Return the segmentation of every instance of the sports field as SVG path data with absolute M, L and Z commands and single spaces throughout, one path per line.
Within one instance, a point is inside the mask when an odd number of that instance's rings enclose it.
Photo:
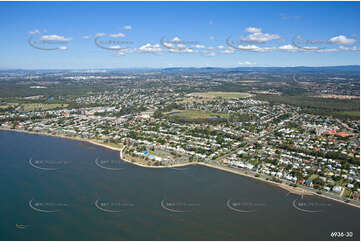
M 172 110 L 172 111 L 165 114 L 169 117 L 174 117 L 191 120 L 194 119 L 209 119 L 226 118 L 227 116 L 227 114 L 218 113 L 208 112 L 210 111 L 196 110 Z
M 203 93 L 191 93 L 186 96 L 195 97 L 197 97 L 209 99 L 220 98 L 226 99 L 245 98 L 252 97 L 253 95 L 248 93 L 236 92 L 207 92 Z

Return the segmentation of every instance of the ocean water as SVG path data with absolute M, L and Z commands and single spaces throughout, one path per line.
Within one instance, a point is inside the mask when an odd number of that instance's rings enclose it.
M 300 196 L 292 194 L 276 186 L 249 178 L 202 166 L 195 166 L 180 168 L 152 169 L 139 167 L 119 160 L 119 152 L 84 142 L 60 138 L 6 131 L 0 131 L 0 240 L 336 240 L 360 240 L 360 209 L 314 196 Z M 344 232 L 340 237 L 332 237 L 331 232 Z

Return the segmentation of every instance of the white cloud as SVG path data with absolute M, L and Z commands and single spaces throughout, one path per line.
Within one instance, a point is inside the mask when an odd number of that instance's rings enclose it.
M 40 34 L 40 31 L 37 29 L 33 30 L 35 31 L 29 31 L 29 34 L 33 35 L 36 34 Z
M 207 55 L 210 56 L 215 56 L 217 54 L 214 52 L 208 52 Z
M 340 44 L 347 45 L 355 43 L 357 41 L 354 39 L 348 39 L 346 36 L 342 35 L 338 35 L 340 36 L 336 36 L 330 39 L 329 42 L 335 44 Z
M 198 44 L 191 47 L 197 49 L 202 49 L 206 47 L 204 45 L 200 45 Z
M 319 47 L 311 46 L 305 46 L 301 48 L 302 50 L 309 51 L 316 51 L 321 49 Z
M 126 30 L 131 30 L 132 28 L 132 26 L 128 25 L 126 25 L 122 28 Z
M 249 27 L 245 29 L 246 32 L 253 33 L 259 33 L 263 30 L 261 28 Z
M 214 40 L 215 39 L 214 36 L 210 36 L 210 40 Z
M 231 48 L 226 48 L 228 49 L 224 49 L 219 53 L 224 54 L 232 54 L 236 51 L 235 50 Z
M 161 43 L 167 48 L 174 48 L 174 45 L 172 43 L 166 42 Z
M 242 45 L 238 45 L 236 48 L 240 50 L 250 51 L 263 52 L 270 51 L 274 49 L 273 47 L 261 47 L 254 45 L 245 45 L 247 46 Z
M 116 38 L 122 38 L 126 36 L 122 33 L 117 33 L 115 34 L 110 34 L 107 36 L 111 37 Z
M 143 52 L 158 53 L 162 52 L 162 50 L 159 44 L 151 45 L 153 44 L 148 43 L 144 45 L 140 47 L 139 46 L 139 51 Z
M 44 35 L 39 38 L 42 40 L 51 41 L 66 42 L 70 41 L 73 38 L 65 38 L 64 36 L 52 35 Z
M 175 36 L 172 40 L 168 41 L 161 41 L 161 44 L 171 52 L 174 53 L 193 53 L 198 52 L 198 49 L 202 49 L 207 48 L 203 45 L 198 44 L 194 44 L 193 46 L 186 45 L 184 41 L 182 41 L 179 37 Z
M 356 46 L 348 47 L 344 46 L 340 45 L 342 46 L 339 46 L 339 49 L 347 51 L 359 51 L 360 49 Z
M 327 53 L 340 51 L 339 50 L 335 48 L 331 48 L 329 49 L 320 49 L 315 51 L 321 53 Z
M 237 46 L 238 49 L 243 50 L 254 51 L 259 49 L 261 48 L 255 45 L 251 45 L 243 46 L 245 45 L 241 45 Z
M 280 36 L 276 34 L 263 33 L 261 28 L 251 27 L 249 27 L 245 29 L 245 32 L 252 33 L 245 38 L 242 37 L 240 38 L 242 41 L 249 42 L 264 43 L 273 40 L 280 39 Z
M 257 63 L 253 62 L 246 61 L 242 62 L 239 62 L 239 65 L 254 65 Z
M 123 48 L 119 45 L 111 45 L 113 46 L 108 46 L 107 48 L 115 50 L 119 50 Z
M 104 33 L 98 33 L 94 36 L 97 37 L 101 37 L 107 35 Z
M 127 48 L 125 49 L 121 49 L 115 54 L 118 56 L 123 56 L 123 55 L 131 53 L 135 51 L 133 48 Z
M 281 50 L 289 51 L 291 52 L 300 51 L 300 48 L 297 47 L 289 44 L 287 45 L 279 46 L 278 48 Z
M 81 37 L 84 39 L 89 39 L 91 37 L 88 35 Z
M 178 44 L 177 43 L 176 48 L 186 48 L 186 45 L 182 44 Z
M 193 49 L 189 48 L 183 48 L 179 49 L 175 48 L 171 48 L 167 50 L 171 51 L 169 52 L 178 53 L 194 53 L 195 51 Z
M 67 50 L 69 48 L 66 46 L 61 46 L 57 48 L 60 50 Z
M 279 46 L 278 49 L 281 50 L 292 52 L 313 52 L 324 53 L 337 52 L 338 50 L 339 49 L 333 48 L 328 48 L 330 49 L 315 47 L 308 46 L 304 47 L 299 47 L 288 44 L 288 45 Z
M 245 38 L 241 38 L 241 40 L 248 42 L 252 42 L 263 43 L 273 40 L 279 39 L 280 37 L 279 35 L 275 34 L 271 34 L 259 32 L 257 32 L 249 35 Z
M 180 38 L 176 36 L 177 37 L 175 37 L 170 41 L 173 42 L 181 42 L 181 39 Z

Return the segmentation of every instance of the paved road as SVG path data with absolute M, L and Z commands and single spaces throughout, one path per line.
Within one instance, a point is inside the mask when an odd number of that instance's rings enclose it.
M 259 136 L 253 140 L 248 140 L 248 144 L 252 144 L 264 137 L 268 136 L 279 130 L 284 127 L 286 123 L 282 123 L 284 124 L 278 126 L 272 130 L 264 134 Z M 238 152 L 240 150 L 235 150 L 220 157 L 215 160 L 218 162 L 227 157 Z M 297 114 L 288 120 L 291 121 L 292 121 L 298 118 L 299 118 L 299 114 Z M 208 162 L 212 162 L 211 160 L 207 160 Z
M 236 171 L 246 172 L 251 175 L 255 175 L 258 174 L 260 178 L 266 179 L 267 178 L 271 180 L 274 177 L 268 175 L 255 172 L 247 169 L 232 167 L 229 166 L 216 164 L 217 165 L 226 168 Z M 330 198 L 338 200 L 343 202 L 347 199 L 344 197 L 342 197 L 334 193 L 323 191 L 322 194 L 323 195 Z M 319 190 L 309 187 L 298 184 L 297 185 L 297 186 L 305 190 L 310 192 L 317 193 Z M 350 204 L 354 204 L 355 205 L 360 206 L 360 202 L 356 200 L 350 199 L 348 199 Z M 281 180 L 283 184 L 294 184 L 294 183 L 282 178 L 279 180 Z
M 351 128 L 346 124 L 341 121 L 342 120 L 336 119 L 339 124 L 340 124 L 347 129 L 351 131 L 353 131 L 353 129 Z

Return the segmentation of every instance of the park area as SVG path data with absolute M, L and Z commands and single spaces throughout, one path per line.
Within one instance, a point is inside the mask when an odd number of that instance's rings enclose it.
M 206 92 L 202 93 L 191 93 L 186 96 L 193 97 L 209 99 L 214 99 L 218 98 L 225 99 L 229 99 L 248 98 L 253 96 L 253 95 L 248 93 L 236 92 Z
M 68 106 L 68 104 L 50 104 L 44 103 L 46 104 L 40 103 L 25 103 L 21 105 L 21 107 L 22 111 L 26 112 L 35 111 L 43 111 L 56 109 L 60 108 L 64 108 Z
M 207 111 L 199 110 L 173 110 L 170 112 L 164 114 L 168 116 L 166 117 L 172 117 L 179 118 L 187 120 L 200 119 L 210 119 L 227 118 L 228 115 L 227 114 L 219 113 L 215 113 Z

